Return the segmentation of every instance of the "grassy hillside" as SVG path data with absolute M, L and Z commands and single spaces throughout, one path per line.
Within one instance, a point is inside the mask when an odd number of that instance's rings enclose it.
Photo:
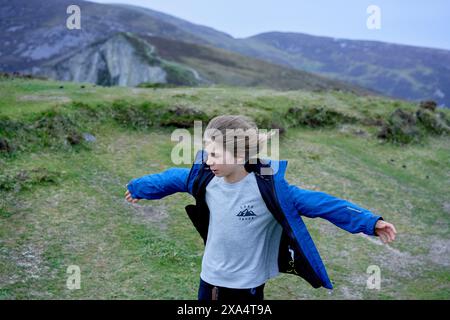
M 201 77 L 212 83 L 234 86 L 261 87 L 282 90 L 294 90 L 298 89 L 309 90 L 340 90 L 363 95 L 366 94 L 374 94 L 374 91 L 348 83 L 330 79 L 315 74 L 289 68 L 274 64 L 261 60 L 205 45 L 194 44 L 181 41 L 176 41 L 159 37 L 140 35 L 140 37 L 156 48 L 157 54 L 163 58 L 170 61 L 174 61 L 190 67 L 197 71 Z
M 194 118 L 206 120 L 217 114 L 240 113 L 251 115 L 262 126 L 283 128 L 280 157 L 289 161 L 287 180 L 306 189 L 320 190 L 348 199 L 380 214 L 398 228 L 398 239 L 391 245 L 382 245 L 377 239 L 347 233 L 326 221 L 305 219 L 335 285 L 335 291 L 315 290 L 296 276 L 282 275 L 266 284 L 266 299 L 430 299 L 448 299 L 450 295 L 449 215 L 450 143 L 448 136 L 427 134 L 419 142 L 403 145 L 387 143 L 376 138 L 381 123 L 397 108 L 414 111 L 417 105 L 371 96 L 363 97 L 341 92 L 280 91 L 229 87 L 152 89 L 112 88 L 28 79 L 0 79 L 0 138 L 9 144 L 0 154 L 0 299 L 55 298 L 196 299 L 203 248 L 202 241 L 187 217 L 183 206 L 194 201 L 188 194 L 176 194 L 159 201 L 143 201 L 133 206 L 124 200 L 125 184 L 132 178 L 161 171 L 171 166 L 170 153 L 173 146 L 170 135 L 175 126 L 184 126 Z M 368 265 L 378 265 L 381 269 L 381 291 L 366 289 Z M 68 265 L 78 265 L 81 269 L 81 289 L 70 291 L 66 287 Z

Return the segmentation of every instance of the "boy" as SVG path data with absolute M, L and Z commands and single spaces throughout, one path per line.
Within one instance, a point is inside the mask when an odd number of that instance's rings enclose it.
M 246 116 L 226 115 L 213 118 L 208 124 L 205 134 L 205 150 L 199 151 L 191 169 L 171 168 L 163 172 L 131 180 L 125 194 L 127 201 L 135 203 L 140 199 L 159 199 L 177 192 L 189 192 L 196 199 L 196 204 L 186 206 L 186 212 L 205 242 L 198 296 L 198 300 L 237 300 L 254 301 L 263 300 L 265 283 L 280 272 L 293 274 L 302 277 L 314 287 L 332 288 L 331 282 L 317 250 L 300 215 L 312 218 L 317 217 L 325 218 L 337 226 L 351 233 L 362 233 L 379 236 L 383 242 L 394 241 L 396 232 L 395 227 L 379 216 L 350 202 L 334 197 L 322 192 L 303 190 L 294 185 L 289 185 L 284 177 L 287 161 L 264 160 L 256 157 L 261 146 L 270 136 L 258 134 L 256 124 Z M 232 136 L 228 135 L 229 130 L 234 130 Z

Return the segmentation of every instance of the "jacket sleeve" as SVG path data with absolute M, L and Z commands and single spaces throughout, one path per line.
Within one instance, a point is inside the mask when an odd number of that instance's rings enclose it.
M 127 188 L 133 198 L 138 199 L 145 199 L 149 200 L 160 199 L 166 196 L 179 192 L 187 192 L 187 180 L 190 170 L 186 168 L 171 168 L 159 173 L 147 175 L 133 179 L 128 183 Z
M 351 233 L 357 233 L 362 232 L 368 235 L 374 235 L 376 222 L 380 219 L 384 220 L 381 216 L 373 214 L 371 211 L 360 207 L 350 202 L 330 195 L 323 192 L 313 191 L 301 189 L 294 185 L 289 185 L 289 193 L 298 212 L 302 215 L 311 218 L 321 217 L 329 221 L 339 227 Z

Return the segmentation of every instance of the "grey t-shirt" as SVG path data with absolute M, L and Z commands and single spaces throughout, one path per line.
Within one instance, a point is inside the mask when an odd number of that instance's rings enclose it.
M 205 199 L 210 211 L 210 217 L 208 235 L 202 262 L 202 270 L 200 275 L 203 280 L 213 285 L 231 288 L 252 288 L 260 285 L 279 274 L 278 265 L 278 253 L 282 230 L 281 226 L 269 211 L 263 200 L 258 187 L 255 175 L 251 172 L 238 182 L 228 183 L 221 177 L 214 177 L 207 186 Z

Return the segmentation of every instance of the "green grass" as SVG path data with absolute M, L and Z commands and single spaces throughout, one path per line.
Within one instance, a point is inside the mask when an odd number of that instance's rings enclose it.
M 106 88 L 88 85 L 82 90 L 80 84 L 17 79 L 0 82 L 0 114 L 28 124 L 36 116 L 57 106 L 62 114 L 73 115 L 77 126 L 96 137 L 96 141 L 79 146 L 58 148 L 59 139 L 47 146 L 31 147 L 0 157 L 0 174 L 4 182 L 22 171 L 55 174 L 56 178 L 49 181 L 39 176 L 24 180 L 21 188 L 0 188 L 0 299 L 196 299 L 203 247 L 202 242 L 184 211 L 184 206 L 194 201 L 188 194 L 176 194 L 159 201 L 142 201 L 136 206 L 124 201 L 125 184 L 132 178 L 161 171 L 171 166 L 170 153 L 175 143 L 169 139 L 173 128 L 156 126 L 129 126 L 118 123 L 105 111 L 99 114 L 106 119 L 91 118 L 69 102 L 56 102 L 51 97 L 65 96 L 72 102 L 84 102 L 94 109 L 111 105 L 120 99 L 133 106 L 148 103 L 161 104 L 161 108 L 179 106 L 194 108 L 210 115 L 221 113 L 243 113 L 266 120 L 275 114 L 279 117 L 292 107 L 323 106 L 358 119 L 385 117 L 400 106 L 413 111 L 416 107 L 412 104 L 375 97 L 358 97 L 345 93 L 315 93 L 303 91 L 278 92 L 264 89 L 217 88 L 174 88 L 152 89 Z M 450 295 L 450 267 L 448 257 L 449 231 L 449 181 L 450 145 L 448 136 L 428 136 L 422 143 L 400 146 L 381 142 L 374 137 L 378 128 L 358 122 L 320 128 L 288 127 L 281 141 L 280 157 L 289 161 L 287 176 L 289 182 L 308 189 L 320 190 L 348 199 L 381 215 L 396 226 L 399 233 L 396 241 L 388 247 L 361 235 L 352 235 L 321 219 L 305 219 L 336 289 L 331 293 L 324 289 L 315 290 L 297 276 L 283 275 L 269 281 L 266 287 L 266 299 L 448 299 Z M 366 289 L 367 267 L 373 263 L 381 268 L 381 290 Z M 81 290 L 68 290 L 66 286 L 68 265 L 78 265 L 81 270 Z M 40 100 L 22 99 L 25 96 L 41 97 Z M 17 142 L 29 141 L 18 136 Z M 354 134 L 361 129 L 367 134 Z

